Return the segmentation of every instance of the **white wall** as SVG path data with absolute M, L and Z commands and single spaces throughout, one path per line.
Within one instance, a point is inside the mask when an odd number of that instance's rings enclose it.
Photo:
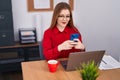
M 120 5 L 120 0 L 74 0 L 74 12 L 73 10 L 74 22 L 77 27 L 78 27 L 81 32 L 81 33 L 83 36 L 83 42 L 85 45 L 87 50 L 99 50 L 103 49 L 106 50 L 106 54 L 110 54 L 111 55 L 118 60 L 120 55 L 119 53 L 120 45 L 120 35 L 119 37 L 120 31 L 120 27 L 119 29 L 120 23 Z M 13 8 L 14 26 L 15 39 L 17 42 L 18 38 L 18 30 L 21 26 L 22 28 L 31 27 L 35 27 L 36 25 L 35 17 L 36 15 L 40 15 L 41 21 L 41 32 L 42 32 L 49 27 L 51 20 L 52 15 L 52 11 L 48 12 L 28 12 L 27 9 L 27 0 L 12 0 Z
M 18 41 L 19 40 L 18 33 L 19 28 L 31 28 L 36 26 L 35 22 L 36 24 L 36 17 L 34 16 L 39 15 L 41 16 L 41 27 L 44 27 L 42 28 L 44 29 L 41 28 L 41 31 L 44 31 L 47 27 L 48 29 L 51 19 L 52 15 L 52 11 L 50 12 L 28 12 L 27 7 L 27 0 L 12 0 L 13 13 L 14 25 L 15 40 Z

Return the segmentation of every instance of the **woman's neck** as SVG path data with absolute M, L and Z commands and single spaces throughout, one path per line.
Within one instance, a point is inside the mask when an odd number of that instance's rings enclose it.
M 57 25 L 58 30 L 61 32 L 63 32 L 65 28 L 66 27 L 64 27 Z

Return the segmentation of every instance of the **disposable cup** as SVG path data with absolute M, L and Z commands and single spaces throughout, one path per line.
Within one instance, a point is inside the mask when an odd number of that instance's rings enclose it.
M 50 72 L 56 72 L 58 65 L 59 64 L 57 60 L 48 60 L 48 67 Z

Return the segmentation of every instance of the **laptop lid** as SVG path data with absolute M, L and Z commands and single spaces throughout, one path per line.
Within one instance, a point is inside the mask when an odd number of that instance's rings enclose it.
M 76 70 L 76 68 L 81 66 L 81 63 L 87 63 L 89 61 L 94 60 L 96 65 L 99 65 L 105 52 L 105 50 L 101 50 L 99 51 L 95 51 L 81 52 L 76 52 L 70 53 L 68 60 L 67 62 L 66 60 L 66 64 L 65 66 L 65 62 L 63 66 L 64 66 L 64 67 L 67 71 Z

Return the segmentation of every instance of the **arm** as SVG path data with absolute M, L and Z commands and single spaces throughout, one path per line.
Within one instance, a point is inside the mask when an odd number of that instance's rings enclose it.
M 42 47 L 43 45 L 43 51 L 44 55 L 47 60 L 52 59 L 57 59 L 61 53 L 59 52 L 57 46 L 55 47 L 52 46 L 52 42 L 53 43 L 51 39 L 51 32 L 49 31 L 45 31 L 43 39 Z

